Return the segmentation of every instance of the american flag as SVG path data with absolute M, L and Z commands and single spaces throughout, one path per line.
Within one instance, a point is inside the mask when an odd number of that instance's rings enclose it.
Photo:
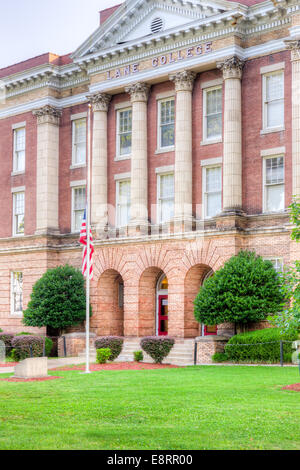
M 82 273 L 86 278 L 87 276 L 87 241 L 86 220 L 86 210 L 85 210 L 82 222 L 82 225 L 80 235 L 80 242 L 83 246 L 82 268 Z M 93 255 L 94 251 L 92 233 L 90 229 L 90 251 L 89 255 L 90 263 L 90 277 L 89 275 L 90 280 L 93 280 Z

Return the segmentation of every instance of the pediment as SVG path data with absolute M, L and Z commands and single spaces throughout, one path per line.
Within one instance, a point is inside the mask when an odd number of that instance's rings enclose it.
M 73 54 L 72 58 L 76 60 L 108 48 L 145 39 L 164 32 L 173 31 L 181 28 L 198 20 L 202 21 L 227 12 L 234 9 L 237 6 L 225 0 L 127 0 L 116 10 L 114 14 L 89 37 Z

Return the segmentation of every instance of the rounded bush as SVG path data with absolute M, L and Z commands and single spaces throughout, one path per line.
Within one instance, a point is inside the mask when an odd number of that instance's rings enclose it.
M 228 361 L 228 355 L 226 353 L 222 352 L 216 352 L 212 357 L 212 361 L 216 363 L 220 363 L 223 362 Z
M 124 339 L 122 337 L 114 336 L 103 336 L 105 337 L 100 337 L 96 338 L 95 342 L 95 346 L 96 350 L 99 349 L 103 349 L 108 348 L 112 351 L 111 352 L 110 360 L 113 361 L 119 356 L 122 350 L 123 346 Z
M 163 337 L 150 336 L 142 339 L 141 344 L 142 349 L 155 361 L 155 363 L 161 364 L 163 360 L 167 357 L 174 345 L 175 341 L 173 338 L 165 336 Z
M 43 357 L 43 350 L 44 338 L 38 336 L 30 335 L 24 335 L 22 336 L 15 336 L 12 341 L 12 346 L 14 350 L 14 357 L 18 360 L 23 360 L 30 357 L 30 346 L 32 350 L 32 357 Z
M 14 335 L 9 333 L 0 333 L 0 341 L 3 341 L 5 345 L 6 348 L 11 348 L 12 346 L 12 341 L 14 337 Z
M 99 364 L 105 364 L 111 357 L 111 350 L 108 348 L 104 348 L 100 349 L 97 349 L 96 354 L 97 354 L 96 361 Z
M 135 362 L 139 362 L 143 361 L 143 352 L 141 351 L 136 351 L 132 354 L 134 355 L 134 360 Z
M 290 333 L 282 335 L 279 328 L 266 328 L 268 329 L 259 330 L 236 335 L 231 338 L 225 347 L 225 351 L 228 358 L 230 360 L 238 362 L 261 362 L 276 363 L 280 362 L 280 340 L 287 341 L 292 341 L 290 342 L 283 342 L 284 362 L 291 362 L 291 358 L 293 351 L 291 342 L 297 339 L 297 333 Z

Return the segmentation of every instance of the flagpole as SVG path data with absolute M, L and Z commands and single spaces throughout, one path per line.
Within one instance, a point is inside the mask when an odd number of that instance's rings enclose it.
M 88 138 L 87 161 L 87 196 L 86 219 L 87 248 L 87 265 L 86 288 L 86 372 L 87 374 L 90 373 L 90 311 L 89 307 L 90 291 L 90 231 L 91 227 L 90 220 L 90 200 L 91 180 L 90 176 L 91 158 L 91 105 L 89 102 L 88 109 Z

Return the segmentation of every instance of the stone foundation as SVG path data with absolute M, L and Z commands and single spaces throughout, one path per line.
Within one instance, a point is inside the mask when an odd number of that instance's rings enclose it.
M 214 336 L 205 336 L 197 337 L 195 341 L 196 341 L 197 345 L 197 364 L 208 364 L 213 363 L 211 357 L 217 352 L 224 352 L 225 346 L 230 338 L 223 336 L 216 335 Z
M 81 333 L 73 333 L 64 335 L 66 343 L 66 347 L 67 357 L 76 357 L 85 349 L 86 343 L 86 337 L 85 333 Z M 64 342 L 63 336 L 58 339 L 58 357 L 65 357 L 64 350 Z M 96 335 L 90 332 L 90 347 L 93 348 Z

